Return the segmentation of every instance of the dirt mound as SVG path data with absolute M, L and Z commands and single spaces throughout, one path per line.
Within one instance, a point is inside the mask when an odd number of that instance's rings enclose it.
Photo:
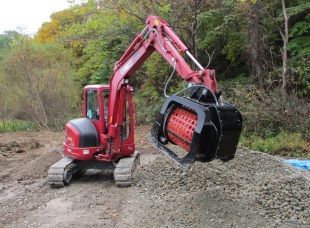
M 17 181 L 41 178 L 46 176 L 49 166 L 61 158 L 63 132 L 55 132 L 43 131 L 41 132 L 19 132 L 1 134 L 0 151 L 0 163 L 2 170 L 0 173 L 0 180 L 7 181 Z
M 43 178 L 47 177 L 47 173 L 50 166 L 61 159 L 63 157 L 62 153 L 58 150 L 54 150 L 47 153 L 43 154 L 36 158 L 35 158 L 30 162 L 25 164 L 16 174 L 16 179 L 19 181 L 33 179 Z
M 263 153 L 252 151 L 246 148 L 240 148 L 235 159 L 226 163 L 216 160 L 209 163 L 196 163 L 189 169 L 181 168 L 165 157 L 158 158 L 152 164 L 141 169 L 136 180 L 136 185 L 144 190 L 140 192 L 152 196 L 151 209 L 146 216 L 151 217 L 149 225 L 159 226 L 163 224 L 174 227 L 191 227 L 194 223 L 196 227 L 203 227 L 208 224 L 212 227 L 219 227 L 219 224 L 226 225 L 236 224 L 240 227 L 259 227 L 274 226 L 282 224 L 293 225 L 299 225 L 310 224 L 310 194 L 310 173 L 295 168 L 275 157 Z
M 36 149 L 42 146 L 39 141 L 38 141 L 34 139 L 29 140 L 31 141 L 23 142 L 19 143 L 15 141 L 11 141 L 6 143 L 0 143 L 0 156 L 3 157 L 5 156 L 6 157 L 14 156 L 19 153 L 23 153 L 27 151 L 27 150 L 31 150 Z

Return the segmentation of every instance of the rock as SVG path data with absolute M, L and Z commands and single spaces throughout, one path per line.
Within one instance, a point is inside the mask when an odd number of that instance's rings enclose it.
M 21 148 L 15 148 L 15 152 L 17 153 L 21 153 L 25 152 L 25 150 Z

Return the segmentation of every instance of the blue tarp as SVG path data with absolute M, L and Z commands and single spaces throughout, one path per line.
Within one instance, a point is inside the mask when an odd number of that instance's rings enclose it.
M 294 166 L 300 168 L 304 168 L 310 170 L 310 160 L 306 160 L 290 159 L 283 159 L 284 161 L 289 163 Z

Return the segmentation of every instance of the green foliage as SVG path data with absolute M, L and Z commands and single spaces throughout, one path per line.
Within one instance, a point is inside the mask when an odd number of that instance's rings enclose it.
M 294 22 L 289 35 L 290 39 L 288 45 L 288 49 L 289 53 L 293 56 L 303 55 L 309 57 L 310 55 L 310 3 L 308 2 L 309 3 L 302 4 L 292 8 L 295 9 L 294 13 L 292 16 L 303 18 L 303 20 L 293 20 Z M 298 10 L 296 10 L 297 7 Z
M 108 40 L 104 41 L 100 40 L 101 41 L 95 41 L 93 44 L 100 48 L 100 52 L 91 44 L 86 46 L 84 50 L 86 59 L 84 67 L 80 69 L 84 71 L 93 72 L 90 76 L 90 84 L 98 84 L 100 83 L 109 84 L 110 77 L 113 71 L 114 64 L 121 56 L 124 52 L 125 45 L 128 45 L 123 43 L 122 39 L 118 38 L 114 38 L 109 41 Z
M 253 136 L 248 141 L 245 145 L 254 150 L 283 156 L 296 157 L 307 157 L 310 153 L 310 143 L 303 139 L 301 133 L 292 133 L 281 130 L 280 133 L 273 137 L 265 138 L 261 138 Z
M 282 156 L 289 156 L 306 157 L 309 152 L 309 145 L 310 139 L 309 135 L 310 129 L 310 101 L 304 98 L 300 98 L 293 92 L 288 95 L 287 99 L 286 110 L 283 110 L 283 105 L 280 93 L 278 90 L 269 91 L 269 94 L 265 93 L 249 83 L 251 81 L 244 77 L 239 77 L 238 79 L 230 80 L 221 83 L 224 94 L 223 95 L 225 100 L 234 105 L 240 110 L 243 116 L 243 127 L 242 136 L 239 144 L 256 150 L 274 154 L 278 154 Z
M 310 62 L 309 55 L 302 55 L 300 54 L 299 56 L 293 57 L 289 59 L 289 66 L 288 71 L 289 69 L 289 86 L 290 84 L 289 90 L 296 90 L 296 92 L 299 97 L 310 98 Z
M 164 94 L 163 93 L 166 82 L 171 74 L 173 70 L 173 69 L 170 64 L 168 64 L 166 60 L 161 56 L 157 53 L 155 52 L 149 59 L 145 64 L 145 77 L 144 84 L 141 85 L 141 88 L 143 91 L 149 88 L 152 88 L 157 95 L 155 98 L 156 99 Z M 172 80 L 170 84 L 169 89 L 174 86 L 176 81 Z M 176 74 L 174 75 L 174 79 L 180 79 L 180 76 Z
M 287 3 L 288 10 L 288 15 L 291 16 L 295 16 L 300 14 L 301 13 L 307 12 L 309 11 L 306 11 L 310 9 L 310 5 L 309 1 L 301 0 L 292 0 Z
M 140 91 L 140 92 L 137 96 L 138 99 L 141 100 L 149 100 L 151 97 L 151 100 L 155 101 L 158 100 L 159 96 L 159 95 L 155 88 L 153 87 L 149 87 L 145 88 L 146 89 Z
M 37 125 L 29 121 L 15 119 L 13 120 L 9 120 L 5 121 L 5 120 L 0 121 L 0 133 L 12 132 L 23 131 L 34 131 L 38 130 Z
M 201 28 L 199 32 L 200 41 L 198 46 L 201 54 L 201 59 L 204 59 L 203 64 L 207 65 L 209 58 L 204 57 L 206 49 L 210 54 L 214 50 L 214 54 L 210 67 L 216 69 L 218 75 L 226 74 L 227 77 L 231 77 L 235 75 L 234 68 L 238 68 L 238 72 L 240 75 L 240 71 L 245 69 L 241 66 L 246 64 L 243 62 L 245 61 L 244 57 L 246 46 L 247 37 L 245 35 L 246 23 L 244 15 L 239 12 L 239 5 L 233 1 L 231 2 L 225 2 L 224 7 L 208 10 L 200 13 L 198 17 L 201 24 Z M 230 71 L 226 70 L 230 67 Z
M 135 97 L 135 102 L 137 105 L 138 123 L 141 124 L 150 124 L 154 122 L 157 118 L 160 111 L 164 102 L 167 99 L 163 98 L 160 98 L 156 100 L 139 98 Z
M 305 55 L 310 56 L 310 41 L 309 36 L 301 36 L 303 37 L 298 37 L 291 40 L 288 45 L 288 51 L 289 51 L 291 55 L 295 56 L 300 55 Z
M 2 34 L 0 34 L 0 65 L 1 63 L 5 57 L 9 54 L 11 50 L 11 46 L 14 40 L 17 40 L 21 38 L 22 36 L 22 35 L 15 31 L 6 31 Z
M 309 16 L 306 17 L 307 20 L 305 21 L 298 21 L 290 31 L 290 37 L 299 36 L 304 35 L 309 33 L 310 27 L 309 22 L 308 24 Z
M 10 56 L 4 60 L 4 73 L 2 83 L 4 88 L 1 92 L 1 107 L 4 107 L 1 111 L 7 119 L 21 119 L 34 122 L 39 126 L 44 128 L 55 127 L 64 124 L 63 121 L 68 116 L 77 103 L 78 93 L 79 93 L 73 80 L 74 69 L 72 69 L 72 56 L 61 45 L 54 43 L 48 43 L 44 44 L 33 42 L 29 39 L 25 38 L 20 40 L 15 40 Z
M 247 136 L 253 134 L 264 138 L 264 137 L 272 135 L 273 136 L 277 134 L 282 130 L 293 132 L 300 132 L 305 134 L 309 131 L 310 123 L 310 104 L 308 100 L 299 98 L 293 92 L 287 95 L 287 103 L 285 104 L 286 110 L 283 110 L 283 105 L 280 90 L 269 91 L 269 94 L 265 93 L 254 86 L 249 85 L 249 82 L 241 78 L 238 83 L 235 79 L 234 81 L 230 80 L 222 84 L 222 88 L 224 92 L 223 97 L 230 103 L 234 104 L 242 112 L 244 125 L 243 134 Z
M 58 40 L 66 42 L 66 47 L 72 49 L 77 58 L 76 65 L 78 69 L 76 78 L 82 85 L 102 83 L 108 84 L 111 75 L 113 70 L 114 64 L 121 56 L 135 37 L 137 28 L 142 24 L 135 23 L 136 19 L 116 10 L 114 2 L 102 2 L 90 1 L 79 6 L 75 6 L 75 10 L 81 15 L 80 19 L 71 21 L 70 26 L 64 27 L 62 32 L 58 35 Z M 60 24 L 62 21 L 60 17 Z

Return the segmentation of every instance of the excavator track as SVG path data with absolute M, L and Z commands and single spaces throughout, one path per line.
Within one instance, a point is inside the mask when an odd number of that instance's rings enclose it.
M 133 156 L 129 157 L 121 158 L 114 170 L 114 175 L 115 185 L 118 187 L 130 187 L 132 183 L 132 179 L 135 177 L 136 171 L 137 168 L 140 163 L 140 153 L 138 152 L 136 152 Z
M 51 187 L 56 188 L 64 187 L 65 185 L 69 183 L 72 177 L 73 171 L 72 173 L 72 168 L 76 166 L 75 162 L 74 161 L 75 159 L 66 156 L 56 163 L 52 165 L 48 171 L 48 183 Z
M 61 188 L 68 184 L 74 174 L 78 173 L 85 168 L 91 169 L 95 168 L 104 170 L 105 169 L 110 169 L 114 170 L 114 175 L 115 185 L 118 187 L 128 187 L 132 185 L 132 180 L 135 176 L 137 167 L 140 163 L 140 153 L 136 152 L 133 156 L 129 157 L 121 158 L 116 165 L 111 162 L 85 161 L 81 163 L 81 162 L 74 159 L 70 157 L 66 156 L 56 163 L 52 165 L 48 171 L 48 184 L 53 188 Z

